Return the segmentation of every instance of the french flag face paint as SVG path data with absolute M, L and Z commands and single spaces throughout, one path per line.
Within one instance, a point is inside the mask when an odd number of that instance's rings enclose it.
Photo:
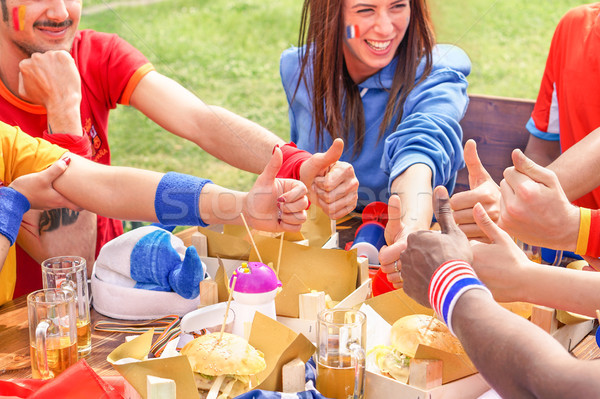
M 25 5 L 21 5 L 17 7 L 14 7 L 12 11 L 13 17 L 13 26 L 15 31 L 20 31 L 24 30 L 26 6 Z
M 358 25 L 348 25 L 347 27 L 346 25 L 346 30 L 347 38 L 349 39 L 358 38 L 359 36 L 359 29 Z

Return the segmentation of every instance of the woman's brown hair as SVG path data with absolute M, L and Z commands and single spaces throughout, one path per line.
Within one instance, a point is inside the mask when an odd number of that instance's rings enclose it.
M 323 143 L 324 130 L 328 131 L 333 140 L 340 136 L 347 144 L 351 128 L 355 130 L 355 140 L 353 144 L 353 155 L 360 153 L 363 146 L 365 131 L 365 121 L 361 98 L 357 85 L 350 76 L 345 65 L 342 47 L 344 30 L 342 0 L 305 0 L 302 11 L 299 38 L 299 47 L 306 46 L 301 55 L 301 70 L 297 88 L 303 82 L 314 90 L 307 90 L 312 94 L 313 110 L 318 146 Z M 410 91 L 431 72 L 432 64 L 431 54 L 435 41 L 434 33 L 426 0 L 409 0 L 411 9 L 410 21 L 405 35 L 396 52 L 398 60 L 389 97 L 379 132 L 379 139 L 381 139 L 387 127 L 394 121 L 399 121 L 402 115 L 402 107 Z M 425 69 L 419 82 L 415 83 L 416 70 L 423 56 L 425 59 Z M 311 76 L 305 71 L 309 62 L 313 62 Z

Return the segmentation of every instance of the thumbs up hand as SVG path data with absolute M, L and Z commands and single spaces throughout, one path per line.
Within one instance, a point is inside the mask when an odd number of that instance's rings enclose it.
M 468 139 L 464 149 L 464 157 L 469 176 L 469 182 L 470 190 L 460 193 L 454 194 L 450 200 L 450 204 L 454 212 L 454 219 L 464 233 L 471 239 L 475 239 L 486 242 L 488 241 L 487 237 L 481 230 L 475 222 L 473 215 L 473 209 L 476 203 L 480 203 L 484 208 L 491 219 L 498 222 L 500 211 L 500 202 L 501 196 L 500 189 L 483 166 L 478 155 L 475 141 Z
M 355 175 L 353 167 L 350 163 L 339 161 L 344 149 L 343 140 L 337 138 L 325 153 L 319 153 L 315 154 L 304 162 L 300 169 L 300 179 L 308 188 L 311 201 L 318 204 L 331 219 L 338 219 L 350 213 L 356 206 L 358 198 L 358 191 L 359 182 Z
M 275 178 L 282 164 L 282 154 L 280 149 L 276 148 L 271 159 L 261 175 L 257 179 L 254 185 L 244 200 L 242 211 L 250 226 L 257 229 L 267 231 L 299 231 L 303 222 L 307 220 L 306 210 L 308 205 L 307 188 L 302 182 L 291 179 Z
M 529 244 L 569 250 L 576 250 L 580 215 L 579 208 L 571 204 L 565 194 L 555 173 L 549 169 L 540 166 L 524 155 L 520 150 L 516 149 L 512 152 L 513 167 L 507 168 L 504 172 L 504 179 L 501 183 L 501 222 L 500 226 L 513 236 Z

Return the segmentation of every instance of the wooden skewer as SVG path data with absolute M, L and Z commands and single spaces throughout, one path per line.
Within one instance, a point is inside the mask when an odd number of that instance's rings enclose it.
M 278 259 L 276 269 L 276 275 L 278 278 L 280 265 L 281 260 L 282 250 L 284 238 L 284 234 L 282 231 L 281 236 L 279 248 Z
M 229 294 L 224 318 L 219 338 L 219 343 L 222 338 L 227 322 L 228 313 L 229 311 L 232 298 L 232 294 L 234 290 L 237 280 L 237 275 L 234 275 L 231 288 Z
M 250 239 L 251 242 L 256 252 L 260 262 L 263 263 L 262 259 L 256 245 L 254 241 L 248 225 L 242 212 L 240 215 L 245 226 L 249 235 Z

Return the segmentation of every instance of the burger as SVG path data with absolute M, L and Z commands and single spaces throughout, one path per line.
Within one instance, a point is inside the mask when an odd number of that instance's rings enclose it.
M 398 319 L 392 326 L 390 338 L 391 346 L 378 346 L 369 351 L 372 358 L 382 374 L 405 383 L 408 383 L 410 361 L 415 355 L 419 345 L 424 345 L 455 354 L 465 354 L 464 350 L 458 339 L 452 335 L 445 324 L 432 316 L 415 314 Z
M 210 333 L 199 337 L 187 343 L 181 350 L 181 354 L 187 356 L 194 372 L 194 378 L 201 398 L 214 399 L 227 399 L 235 397 L 251 389 L 259 383 L 256 374 L 264 370 L 266 366 L 263 353 L 253 347 L 244 339 L 236 335 L 223 333 Z

